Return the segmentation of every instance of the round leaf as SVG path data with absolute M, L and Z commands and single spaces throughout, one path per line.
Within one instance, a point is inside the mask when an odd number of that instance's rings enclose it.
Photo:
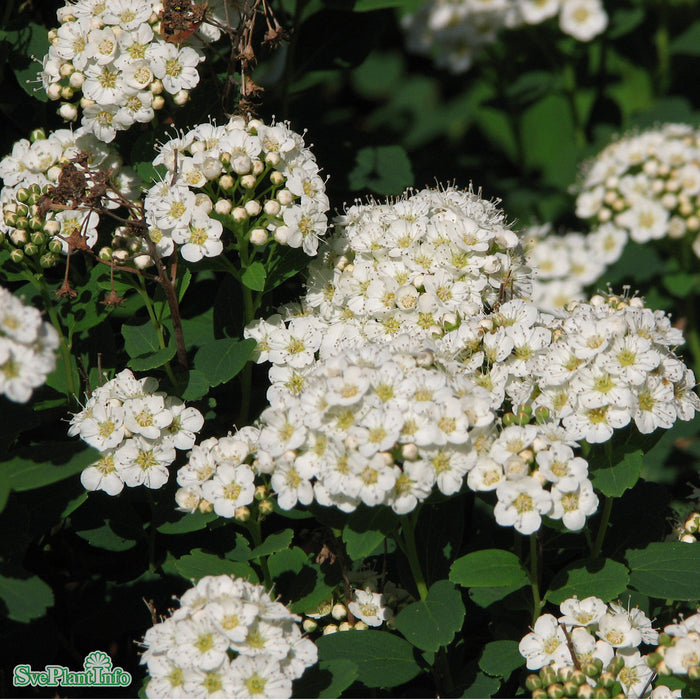
M 515 554 L 504 550 L 489 549 L 470 553 L 456 560 L 451 566 L 449 578 L 453 582 L 465 587 L 495 587 L 523 585 L 527 582 L 527 575 L 518 558 Z
M 592 561 L 576 562 L 558 573 L 553 580 L 550 589 L 546 595 L 546 599 L 555 604 L 559 604 L 564 600 L 575 595 L 580 599 L 590 596 L 596 596 L 607 602 L 613 599 L 625 590 L 629 581 L 629 575 L 627 569 L 623 564 L 609 559 Z

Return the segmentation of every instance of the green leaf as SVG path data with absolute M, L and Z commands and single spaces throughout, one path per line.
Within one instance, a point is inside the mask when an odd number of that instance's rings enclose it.
M 82 449 L 78 445 L 63 442 L 57 443 L 47 443 L 22 450 L 12 459 L 0 464 L 0 471 L 3 471 L 13 491 L 25 491 L 38 488 L 72 477 L 99 459 L 100 453 L 92 448 Z M 75 452 L 76 446 L 80 451 Z
M 474 681 L 465 691 L 461 696 L 463 698 L 491 698 L 499 689 L 501 684 L 499 680 L 488 676 L 482 673 L 478 673 Z
M 294 534 L 293 530 L 288 528 L 281 532 L 275 533 L 267 537 L 265 541 L 260 545 L 252 550 L 249 555 L 249 559 L 257 558 L 275 553 L 289 548 Z
M 555 604 L 559 604 L 566 599 L 575 595 L 580 599 L 590 596 L 596 596 L 607 602 L 614 599 L 627 588 L 629 581 L 629 574 L 627 568 L 622 564 L 610 559 L 598 560 L 593 561 L 589 560 L 574 562 L 558 573 L 554 578 L 544 598 Z
M 362 507 L 355 511 L 350 517 L 342 532 L 342 539 L 345 544 L 348 556 L 354 561 L 359 560 L 371 555 L 385 540 L 388 534 L 395 526 L 395 516 L 389 508 L 366 508 Z
M 404 149 L 400 145 L 392 146 L 364 147 L 357 152 L 355 166 L 348 175 L 348 182 L 351 190 L 360 190 L 369 189 L 380 194 L 399 194 L 409 186 L 413 184 L 413 175 L 411 163 Z
M 499 640 L 487 643 L 478 662 L 480 670 L 490 675 L 506 679 L 510 676 L 513 671 L 524 665 L 525 660 L 518 650 L 518 642 L 510 640 Z
M 267 273 L 264 265 L 260 261 L 255 261 L 248 266 L 243 273 L 241 279 L 244 285 L 248 288 L 255 291 L 264 291 L 265 287 Z
M 196 513 L 183 513 L 178 520 L 163 523 L 156 528 L 160 533 L 170 535 L 177 534 L 181 534 L 198 531 L 203 529 L 211 522 L 217 519 L 216 514 L 212 512 L 206 513 L 194 512 Z
M 25 92 L 33 98 L 46 103 L 48 99 L 45 91 L 41 86 L 38 74 L 41 70 L 41 58 L 48 53 L 49 45 L 47 27 L 31 22 L 21 30 L 6 32 L 6 36 L 13 47 L 12 59 L 10 64 L 15 74 L 18 83 Z M 38 63 L 34 57 L 40 59 Z
M 0 596 L 7 607 L 9 618 L 19 622 L 28 622 L 44 615 L 48 607 L 54 605 L 54 597 L 50 586 L 37 576 L 32 576 L 28 578 L 13 578 L 0 575 Z
M 646 14 L 645 9 L 641 7 L 626 9 L 624 8 L 616 9 L 612 15 L 610 26 L 605 35 L 611 38 L 618 38 L 627 34 L 634 30 L 644 19 Z
M 189 370 L 189 376 L 188 383 L 186 388 L 182 394 L 182 399 L 186 401 L 194 401 L 199 399 L 206 395 L 209 390 L 209 383 L 205 375 L 200 370 Z
M 163 366 L 176 355 L 176 345 L 172 343 L 165 348 L 160 349 L 153 353 L 134 358 L 127 363 L 129 367 L 135 371 L 146 371 Z
M 413 646 L 404 640 L 388 632 L 373 630 L 351 631 L 324 636 L 316 641 L 319 652 L 319 662 L 327 662 L 343 659 L 356 663 L 358 670 L 358 680 L 370 688 L 391 688 L 407 682 L 414 678 L 421 670 L 413 656 Z
M 630 571 L 630 586 L 645 595 L 656 598 L 678 600 L 700 600 L 700 547 L 680 542 L 653 542 L 643 549 L 627 550 L 625 555 Z
M 605 495 L 611 497 L 619 497 L 627 490 L 632 488 L 637 482 L 640 476 L 643 465 L 643 453 L 641 448 L 624 455 L 622 460 L 608 467 L 591 469 L 592 473 L 592 482 L 595 488 Z M 589 463 L 592 467 L 596 463 L 589 458 Z
M 679 298 L 684 298 L 696 287 L 697 281 L 697 275 L 683 272 L 676 272 L 671 274 L 667 274 L 662 277 L 662 281 L 668 292 Z
M 178 296 L 178 302 L 182 302 L 182 300 L 191 282 L 192 274 L 189 268 L 186 268 L 184 275 L 178 280 L 178 288 L 177 292 Z
M 306 670 L 302 678 L 294 682 L 293 697 L 314 698 L 339 698 L 344 690 L 350 686 L 357 679 L 358 673 L 357 663 L 344 659 L 335 659 L 330 661 L 322 662 Z
M 430 587 L 427 598 L 407 606 L 397 615 L 395 621 L 396 627 L 409 642 L 423 650 L 436 651 L 442 646 L 448 645 L 454 637 L 455 633 L 461 629 L 465 614 L 465 610 L 460 593 L 450 581 L 443 580 L 435 583 Z
M 487 549 L 468 554 L 456 560 L 451 566 L 449 578 L 453 582 L 465 587 L 495 587 L 522 585 L 528 582 L 527 575 L 518 558 L 515 554 L 504 550 L 494 549 Z
M 511 594 L 523 588 L 525 581 L 508 586 L 500 586 L 477 588 L 471 588 L 469 591 L 469 597 L 478 606 L 485 608 L 494 603 L 502 600 Z
M 119 552 L 128 550 L 134 547 L 137 543 L 136 539 L 122 536 L 116 533 L 111 526 L 111 521 L 108 521 L 100 527 L 88 530 L 82 530 L 76 531 L 77 535 L 88 542 L 92 546 L 103 550 Z
M 211 387 L 227 382 L 239 373 L 251 356 L 257 342 L 253 339 L 239 341 L 228 339 L 219 339 L 202 346 L 196 353 L 194 361 L 195 369 L 201 371 Z
M 309 555 L 297 546 L 290 549 L 284 549 L 269 556 L 267 563 L 271 578 L 276 579 L 282 574 L 286 572 L 291 572 L 295 574 L 299 574 L 309 559 Z
M 122 333 L 125 343 L 125 349 L 130 358 L 134 358 L 156 352 L 161 349 L 158 334 L 151 322 L 147 322 L 139 326 L 135 326 L 124 324 L 122 327 Z
M 184 578 L 198 580 L 209 575 L 216 575 L 227 574 L 245 578 L 253 583 L 257 583 L 257 576 L 251 567 L 243 562 L 236 562 L 221 558 L 214 554 L 205 553 L 202 549 L 195 549 L 189 554 L 175 560 L 174 564 L 176 569 Z
M 695 56 L 700 55 L 700 21 L 696 21 L 689 26 L 685 31 L 670 42 L 668 49 L 671 54 L 681 54 Z

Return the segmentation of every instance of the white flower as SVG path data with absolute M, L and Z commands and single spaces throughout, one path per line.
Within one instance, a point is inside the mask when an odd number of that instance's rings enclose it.
M 562 616 L 559 620 L 561 624 L 576 626 L 586 626 L 597 624 L 607 611 L 604 601 L 594 596 L 590 596 L 582 600 L 578 600 L 576 597 L 567 599 L 560 604 L 560 608 Z
M 564 631 L 554 616 L 546 614 L 539 617 L 536 621 L 532 632 L 526 635 L 519 643 L 519 651 L 526 660 L 527 669 L 537 670 L 551 663 L 563 665 L 570 660 L 570 656 Z
M 494 515 L 498 524 L 504 526 L 512 526 L 523 534 L 531 534 L 540 528 L 541 516 L 549 513 L 552 507 L 552 496 L 544 490 L 538 481 L 532 477 L 525 477 L 512 482 L 508 481 L 500 483 L 496 490 L 498 502 L 494 508 Z
M 608 23 L 608 17 L 599 0 L 562 0 L 562 6 L 559 17 L 560 26 L 563 32 L 572 36 L 580 41 L 588 41 L 604 31 Z
M 561 519 L 565 527 L 573 531 L 581 530 L 585 525 L 586 517 L 596 512 L 599 502 L 590 481 L 586 479 L 579 482 L 572 479 L 563 479 L 553 486 L 551 490 L 552 502 L 552 509 L 548 516 L 554 519 Z
M 171 94 L 175 94 L 181 90 L 189 90 L 195 87 L 199 81 L 199 76 L 196 66 L 205 59 L 203 55 L 194 49 L 186 46 L 179 49 L 174 43 L 160 43 L 152 47 L 147 54 L 154 74 L 158 78 L 162 80 L 164 88 Z
M 107 452 L 96 462 L 84 470 L 81 474 L 80 480 L 85 489 L 89 491 L 101 490 L 112 496 L 118 495 L 124 489 L 124 480 L 120 477 L 115 460 L 114 452 Z
M 372 592 L 369 588 L 365 590 L 354 590 L 354 600 L 348 603 L 348 609 L 351 614 L 371 627 L 378 627 L 391 617 L 391 610 L 385 606 L 384 596 L 380 593 Z
M 629 616 L 625 612 L 621 613 L 608 613 L 600 619 L 596 633 L 599 637 L 615 648 L 637 647 L 643 639 L 641 633 L 637 628 L 633 626 Z
M 255 491 L 254 479 L 255 475 L 250 467 L 243 465 L 235 467 L 223 463 L 217 469 L 213 477 L 202 485 L 202 495 L 212 504 L 218 516 L 232 518 L 238 507 L 248 505 L 252 503 Z
M 167 444 L 160 444 L 149 441 L 142 437 L 136 436 L 129 440 L 116 451 L 116 458 L 121 462 L 118 472 L 126 485 L 130 487 L 137 486 L 142 484 L 151 489 L 158 489 L 166 483 L 169 477 L 169 471 L 167 467 L 174 461 L 176 456 L 175 449 Z

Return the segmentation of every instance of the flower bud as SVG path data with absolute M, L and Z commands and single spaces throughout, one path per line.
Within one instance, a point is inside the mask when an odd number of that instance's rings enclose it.
M 305 618 L 302 623 L 302 627 L 306 633 L 312 633 L 317 629 L 318 625 L 315 620 L 309 618 Z
M 29 190 L 26 188 L 19 188 L 15 194 L 15 196 L 18 202 L 25 203 L 29 200 L 30 194 Z
M 269 237 L 267 231 L 261 228 L 255 228 L 250 232 L 249 239 L 252 244 L 258 246 L 264 245 L 268 241 Z
M 253 159 L 252 171 L 253 175 L 258 176 L 265 170 L 265 166 L 262 161 L 258 159 Z
M 401 446 L 401 453 L 402 457 L 406 460 L 413 461 L 417 459 L 418 455 L 418 450 L 417 446 L 413 443 L 407 443 Z
M 287 189 L 283 189 L 278 192 L 276 196 L 277 200 L 281 205 L 286 206 L 290 205 L 293 201 L 293 196 L 291 192 Z
M 620 655 L 615 655 L 608 665 L 606 672 L 611 673 L 615 678 L 624 666 L 624 660 Z M 601 682 L 602 680 L 602 674 L 601 676 Z M 610 687 L 609 685 L 605 687 Z
M 234 180 L 232 176 L 225 174 L 220 177 L 218 182 L 220 187 L 225 191 L 230 190 L 234 187 Z
M 339 630 L 338 629 L 337 625 L 333 624 L 329 624 L 324 627 L 322 631 L 323 635 L 327 635 L 335 633 Z
M 215 212 L 220 215 L 225 216 L 231 213 L 232 208 L 232 204 L 231 200 L 227 199 L 220 199 L 215 203 L 214 208 Z
M 157 95 L 152 98 L 151 106 L 155 111 L 162 110 L 165 105 L 165 99 L 161 95 Z
M 258 508 L 261 515 L 268 515 L 274 511 L 274 507 L 273 502 L 269 500 L 264 500 L 260 502 Z
M 277 171 L 273 171 L 270 175 L 270 179 L 273 185 L 278 186 L 282 184 L 285 180 L 284 176 L 281 172 Z
M 47 269 L 55 266 L 58 262 L 57 256 L 53 253 L 49 252 L 40 257 L 39 263 L 42 268 Z
M 612 688 L 612 687 L 616 681 L 616 674 L 607 670 L 600 674 L 598 682 L 598 687 L 602 687 L 608 689 Z
M 691 514 L 689 518 L 686 521 L 684 525 L 685 530 L 690 533 L 697 533 L 700 529 L 700 513 L 695 512 Z
M 576 669 L 571 675 L 569 680 L 579 686 L 586 682 L 586 677 L 584 673 L 580 670 Z
M 21 263 L 24 259 L 25 255 L 22 249 L 16 248 L 11 251 L 10 256 L 11 261 L 15 263 Z
M 363 621 L 361 620 L 357 620 L 354 626 L 354 629 L 359 630 L 364 630 L 368 629 L 368 625 Z
M 541 668 L 539 675 L 542 680 L 543 686 L 549 686 L 557 682 L 557 673 L 553 666 L 548 666 L 542 669 Z
M 611 697 L 609 690 L 601 686 L 597 686 L 593 692 L 593 698 L 606 699 Z
M 173 96 L 173 100 L 176 105 L 182 106 L 188 102 L 189 98 L 189 91 L 182 89 Z
M 533 690 L 542 688 L 542 682 L 538 674 L 529 674 L 525 680 L 525 685 L 526 689 L 532 692 Z
M 247 213 L 251 216 L 255 216 L 259 215 L 262 210 L 260 203 L 256 200 L 250 200 L 245 203 L 244 207 Z
M 141 270 L 146 268 L 153 264 L 150 254 L 142 254 L 136 256 L 133 261 L 136 268 Z
M 46 90 L 48 98 L 53 101 L 58 100 L 61 96 L 61 85 L 58 83 L 51 83 Z
M 578 690 L 579 686 L 575 683 L 570 680 L 564 683 L 562 687 L 566 697 L 577 697 Z
M 233 219 L 238 222 L 242 222 L 248 219 L 248 214 L 244 207 L 237 207 L 233 209 L 232 214 Z
M 346 607 L 341 603 L 336 603 L 333 607 L 331 611 L 331 615 L 334 619 L 338 620 L 342 620 L 346 618 L 348 613 Z
M 273 167 L 278 165 L 281 161 L 281 158 L 278 152 L 273 151 L 265 154 L 265 162 Z
M 289 235 L 290 229 L 285 225 L 281 225 L 275 229 L 274 233 L 274 237 L 275 241 L 282 245 L 286 245 L 289 239 Z
M 236 508 L 234 514 L 234 518 L 239 521 L 243 522 L 247 522 L 250 518 L 250 510 L 245 506 L 241 506 Z
M 60 91 L 60 97 L 65 100 L 71 100 L 75 94 L 74 89 L 69 86 L 63 86 Z
M 353 627 L 349 622 L 345 621 L 338 626 L 338 631 L 343 632 L 349 631 L 353 629 Z
M 150 92 L 154 95 L 159 95 L 163 92 L 164 88 L 162 81 L 159 79 L 155 79 L 157 80 L 152 81 L 149 87 Z
M 548 698 L 547 692 L 545 689 L 539 688 L 532 691 L 532 698 L 543 699 Z
M 263 500 L 267 495 L 267 487 L 264 485 L 258 485 L 255 489 L 254 498 L 257 502 Z
M 254 189 L 256 185 L 256 179 L 254 175 L 247 174 L 241 177 L 241 186 L 246 189 Z
M 45 244 L 47 240 L 46 234 L 40 230 L 35 230 L 31 235 L 31 242 L 37 246 L 41 246 Z
M 231 161 L 231 169 L 239 175 L 245 175 L 251 173 L 252 162 L 249 156 L 245 155 L 238 155 Z
M 589 683 L 584 683 L 578 687 L 578 698 L 588 699 L 594 697 L 594 689 Z
M 100 249 L 98 253 L 98 257 L 102 260 L 109 262 L 111 262 L 112 258 L 113 251 L 111 247 L 105 246 Z
M 281 209 L 280 203 L 275 200 L 267 200 L 264 205 L 263 210 L 268 216 L 277 216 Z
M 548 686 L 547 691 L 547 698 L 561 698 L 565 695 L 562 687 L 559 683 Z
M 25 255 L 32 256 L 32 257 L 38 254 L 39 250 L 38 246 L 34 243 L 28 242 L 24 247 Z
M 72 88 L 76 90 L 81 89 L 85 81 L 85 76 L 82 72 L 78 71 L 74 71 L 70 76 L 69 83 Z

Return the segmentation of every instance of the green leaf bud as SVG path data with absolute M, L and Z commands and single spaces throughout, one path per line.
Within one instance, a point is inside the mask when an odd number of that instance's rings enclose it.
M 532 698 L 536 698 L 543 699 L 548 698 L 547 691 L 543 689 L 535 689 L 532 693 Z
M 29 229 L 29 221 L 26 216 L 18 216 L 16 224 L 16 228 L 19 229 L 26 231 Z
M 16 213 L 18 217 L 27 217 L 29 210 L 27 206 L 23 204 L 19 204 L 16 209 Z
M 38 254 L 40 248 L 35 244 L 28 241 L 24 248 L 25 255 L 32 256 L 32 257 Z
M 7 226 L 14 228 L 16 228 L 17 220 L 18 218 L 16 212 L 4 213 L 4 220 Z
M 508 412 L 503 415 L 502 420 L 504 427 L 508 427 L 516 424 L 517 420 L 515 416 L 512 412 Z
M 611 689 L 614 684 L 616 679 L 616 674 L 609 671 L 604 671 L 606 672 L 601 673 L 598 683 L 600 688 L 601 686 L 607 689 Z
M 621 671 L 624 666 L 624 660 L 620 655 L 615 655 L 614 657 L 608 665 L 606 671 L 610 673 L 615 677 Z
M 539 674 L 544 686 L 549 686 L 557 682 L 557 672 L 551 665 L 540 670 L 540 674 Z
M 20 203 L 26 204 L 30 196 L 30 194 L 27 188 L 19 188 L 16 193 L 16 197 L 17 201 L 22 202 Z
M 603 699 L 607 699 L 611 697 L 610 691 L 603 687 L 599 686 L 594 689 L 593 696 L 595 698 Z
M 42 219 L 36 216 L 29 219 L 29 227 L 31 231 L 37 232 L 42 230 L 44 223 Z
M 564 693 L 563 689 L 561 685 L 557 683 L 550 685 L 547 689 L 547 698 L 564 698 Z
M 11 251 L 10 257 L 11 261 L 15 263 L 21 263 L 24 259 L 25 255 L 22 249 L 17 248 Z
M 581 665 L 581 669 L 586 676 L 593 678 L 597 678 L 600 672 L 597 666 L 592 662 L 586 662 Z
M 578 698 L 582 698 L 587 699 L 593 697 L 594 689 L 590 684 L 586 683 L 580 685 L 578 689 Z
M 38 140 L 45 140 L 47 137 L 45 132 L 42 128 L 38 128 L 33 130 L 30 134 L 29 138 L 32 143 Z
M 581 670 L 577 669 L 571 674 L 570 681 L 579 686 L 586 683 L 586 675 Z
M 690 680 L 695 681 L 700 680 L 700 665 L 695 665 L 688 668 L 688 676 Z
M 529 674 L 525 680 L 525 685 L 526 689 L 532 692 L 536 689 L 542 688 L 542 681 L 538 674 Z
M 61 253 L 63 248 L 62 243 L 59 239 L 52 238 L 49 242 L 48 247 L 50 252 L 56 254 Z
M 47 269 L 55 266 L 58 262 L 58 257 L 53 253 L 50 252 L 45 254 L 39 259 L 39 263 L 42 268 Z
M 579 685 L 571 681 L 568 681 L 563 684 L 564 695 L 567 697 L 577 697 L 578 693 Z

